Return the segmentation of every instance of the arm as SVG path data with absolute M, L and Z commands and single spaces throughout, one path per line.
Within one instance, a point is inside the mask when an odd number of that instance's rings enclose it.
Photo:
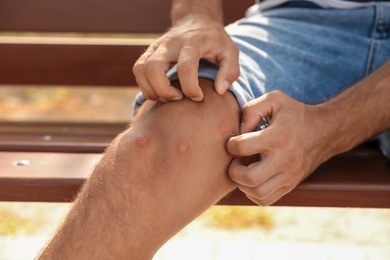
M 335 128 L 329 132 L 333 135 L 327 138 L 339 141 L 333 145 L 329 147 L 328 158 L 334 155 L 351 149 L 357 145 L 377 134 L 385 130 L 390 129 L 390 60 L 387 63 L 363 80 L 358 83 L 353 87 L 345 91 L 335 98 L 323 104 L 317 106 L 318 112 L 323 114 L 324 119 L 328 122 L 333 121 L 333 124 L 328 123 L 328 127 Z
M 222 25 L 223 23 L 222 14 L 222 10 L 220 0 L 213 0 L 209 1 L 205 0 L 196 1 L 190 0 L 174 0 L 172 5 L 171 12 L 171 21 L 173 26 L 179 21 L 189 15 L 205 15 L 216 20 Z
M 225 31 L 222 21 L 222 10 L 219 0 L 202 0 L 198 1 L 182 0 L 174 0 L 171 13 L 172 23 L 170 30 L 154 42 L 139 59 L 134 65 L 133 70 L 136 80 L 144 95 L 148 99 L 179 100 L 186 96 L 195 101 L 199 101 L 203 100 L 203 94 L 198 82 L 198 62 L 202 58 L 219 65 L 220 67 L 215 79 L 215 88 L 218 94 L 223 95 L 234 80 L 235 81 L 239 75 L 238 56 L 238 49 Z M 176 64 L 182 91 L 173 87 L 166 75 L 166 73 L 172 65 Z
M 262 155 L 262 160 L 246 166 L 238 159 L 233 160 L 229 170 L 231 178 L 239 184 L 239 188 L 244 192 L 255 202 L 261 205 L 270 205 L 293 189 L 322 163 L 335 155 L 349 150 L 380 132 L 390 128 L 390 61 L 369 76 L 334 98 L 324 103 L 315 106 L 302 104 L 280 92 L 272 92 L 248 104 L 244 108 L 241 131 L 241 135 L 231 138 L 227 144 L 228 151 L 235 156 L 246 156 L 259 153 Z M 270 126 L 261 132 L 252 132 L 259 122 L 259 117 L 270 116 Z

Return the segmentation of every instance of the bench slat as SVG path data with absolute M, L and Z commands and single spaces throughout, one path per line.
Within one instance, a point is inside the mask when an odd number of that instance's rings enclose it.
M 64 1 L 40 0 L 28 1 L 30 0 L 2 0 L 1 4 L 0 13 L 1 20 L 0 25 L 0 31 L 7 31 L 58 32 L 101 32 L 105 33 L 116 32 L 162 32 L 169 26 L 169 9 L 170 1 L 136 0 L 114 0 L 110 1 L 100 0 L 68 0 Z
M 275 204 L 281 206 L 318 206 L 390 208 L 390 166 L 388 161 L 374 148 L 364 146 L 342 155 L 337 156 L 324 164 L 314 173 L 294 190 Z M 11 152 L 0 152 L 0 200 L 1 201 L 71 201 L 74 195 L 87 177 L 96 163 L 100 158 L 101 154 L 44 153 Z M 237 190 L 221 200 L 220 205 L 253 205 L 253 203 Z M 23 166 L 15 166 L 14 162 L 19 160 L 29 160 L 31 165 Z
M 8 135 L 2 134 L 0 137 L 0 151 L 20 151 L 43 152 L 53 152 L 86 153 L 99 153 L 103 152 L 113 139 L 115 136 L 69 136 L 52 135 L 50 136 L 34 135 L 23 136 L 19 135 Z
M 56 86 L 67 85 L 86 86 L 84 85 L 97 86 L 135 86 L 136 82 L 131 70 L 134 63 L 147 46 L 143 45 L 116 45 L 56 44 L 16 44 L 0 43 L 0 84 L 23 85 L 23 84 L 34 85 L 52 85 Z
M 12 134 L 27 135 L 31 134 L 42 135 L 51 135 L 55 134 L 60 135 L 89 135 L 87 136 L 96 135 L 105 135 L 112 136 L 117 134 L 121 132 L 127 128 L 128 123 L 120 122 L 59 122 L 40 122 L 38 121 L 28 122 L 6 121 L 0 122 L 0 134 Z
M 0 173 L 0 201 L 36 201 L 59 202 L 68 202 L 72 201 L 79 188 L 88 176 L 101 155 L 95 153 L 91 154 L 56 153 L 0 152 L 0 168 L 2 169 Z M 16 166 L 15 161 L 28 160 L 31 164 L 24 166 Z
M 26 32 L 67 32 L 90 33 L 154 33 L 164 32 L 170 25 L 170 20 L 169 13 L 171 1 L 139 0 L 68 0 L 64 1 L 38 0 L 31 1 L 27 0 L 2 0 L 0 11 L 0 31 Z M 225 18 L 226 22 L 231 22 L 243 16 L 246 9 L 255 2 L 252 0 L 224 0 L 223 4 L 225 12 Z
M 0 122 L 0 151 L 10 151 L 49 152 L 89 153 L 101 153 L 118 134 L 126 129 L 127 123 L 83 123 L 59 122 L 55 123 L 43 122 L 20 123 L 16 122 Z

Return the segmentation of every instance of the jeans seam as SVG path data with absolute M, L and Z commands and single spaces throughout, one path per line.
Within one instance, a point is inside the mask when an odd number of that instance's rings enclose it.
M 377 43 L 375 35 L 377 30 L 378 24 L 380 17 L 380 13 L 379 15 L 380 10 L 376 4 L 375 7 L 374 22 L 371 35 L 371 43 L 367 61 L 367 65 L 365 73 L 365 75 L 368 75 L 373 69 L 373 68 L 375 61 L 375 56 L 377 48 Z

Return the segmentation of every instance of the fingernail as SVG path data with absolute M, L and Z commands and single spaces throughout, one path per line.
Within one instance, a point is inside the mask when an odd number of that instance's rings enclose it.
M 196 98 L 191 98 L 192 101 L 197 102 L 201 102 L 203 99 L 203 97 L 194 97 Z
M 222 87 L 216 88 L 217 92 L 219 95 L 223 95 L 226 91 L 231 85 L 231 83 L 229 81 L 225 80 L 224 82 L 223 80 L 222 86 L 220 85 Z
M 183 97 L 181 96 L 178 96 L 174 97 L 170 100 L 173 101 L 178 101 L 183 99 Z
M 158 100 L 164 103 L 167 103 L 169 101 L 167 100 L 162 98 L 158 98 Z

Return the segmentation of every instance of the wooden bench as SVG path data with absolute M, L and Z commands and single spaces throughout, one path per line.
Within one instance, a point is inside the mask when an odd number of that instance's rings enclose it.
M 70 0 L 64 1 L 38 0 L 2 0 L 0 11 L 0 86 L 58 85 L 70 87 L 84 86 L 119 87 L 131 87 L 136 85 L 131 70 L 132 65 L 156 34 L 160 34 L 169 27 L 169 1 L 145 0 Z M 0 201 L 30 201 L 67 202 L 72 201 L 79 188 L 86 179 L 106 147 L 114 137 L 126 127 L 126 123 L 114 123 L 28 122 L 0 121 Z M 390 208 L 390 162 L 383 157 L 375 146 L 366 144 L 344 154 L 337 156 L 324 164 L 312 175 L 294 190 L 275 205 L 300 206 L 368 207 Z M 246 8 L 252 4 L 253 0 L 223 0 L 226 23 L 231 22 L 242 16 Z M 225 205 L 253 205 L 241 192 L 235 191 L 220 202 Z M 88 33 L 88 37 L 80 36 L 64 37 L 49 33 L 70 33 L 81 34 Z M 137 37 L 117 37 L 117 34 L 137 34 Z M 32 36 L 25 32 L 43 33 L 43 36 Z

